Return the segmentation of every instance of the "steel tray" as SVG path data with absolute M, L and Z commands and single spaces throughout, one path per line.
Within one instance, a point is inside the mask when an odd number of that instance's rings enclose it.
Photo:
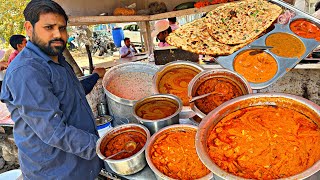
M 266 82 L 260 83 L 255 83 L 249 82 L 250 86 L 254 89 L 261 89 L 266 87 L 277 81 L 281 77 L 284 75 L 298 63 L 303 59 L 318 46 L 320 45 L 320 42 L 313 39 L 302 38 L 291 31 L 290 27 L 290 23 L 298 19 L 305 19 L 310 21 L 320 27 L 320 20 L 319 20 L 312 16 L 303 12 L 296 8 L 282 1 L 278 0 L 270 0 L 270 2 L 278 5 L 284 8 L 295 12 L 296 15 L 285 25 L 279 24 L 275 24 L 275 28 L 248 45 L 265 45 L 265 41 L 267 37 L 271 34 L 281 32 L 288 33 L 296 37 L 301 40 L 304 44 L 306 48 L 305 52 L 302 57 L 296 58 L 286 58 L 278 56 L 274 54 L 268 50 L 264 50 L 268 53 L 274 57 L 278 64 L 278 68 L 277 72 L 273 78 Z M 243 47 L 243 48 L 228 56 L 219 56 L 216 61 L 223 67 L 230 70 L 235 71 L 233 65 L 234 58 L 241 52 L 250 48 L 247 46 Z

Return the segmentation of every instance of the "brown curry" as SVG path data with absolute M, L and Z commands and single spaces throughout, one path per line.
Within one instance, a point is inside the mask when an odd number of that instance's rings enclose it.
M 136 114 L 143 119 L 154 120 L 160 119 L 168 117 L 172 115 L 177 111 L 178 107 L 177 105 L 169 101 L 163 100 L 155 100 L 144 104 L 140 107 L 137 109 Z
M 305 53 L 306 49 L 306 48 L 301 40 L 294 36 L 290 34 L 286 33 L 276 33 L 269 35 L 266 39 L 266 44 L 267 46 L 271 46 L 273 47 L 270 51 L 275 54 L 282 57 L 293 58 L 298 57 L 296 58 L 300 58 Z

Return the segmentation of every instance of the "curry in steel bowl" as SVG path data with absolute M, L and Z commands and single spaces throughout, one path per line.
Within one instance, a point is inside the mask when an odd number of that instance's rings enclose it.
M 277 93 L 269 94 L 256 94 L 243 96 L 230 101 L 215 110 L 205 117 L 200 125 L 196 143 L 197 151 L 201 159 L 211 171 L 220 176 L 229 179 L 279 179 L 283 178 L 296 179 L 306 178 L 319 170 L 320 161 L 320 127 L 319 129 L 320 117 L 319 106 L 305 99 L 295 96 Z

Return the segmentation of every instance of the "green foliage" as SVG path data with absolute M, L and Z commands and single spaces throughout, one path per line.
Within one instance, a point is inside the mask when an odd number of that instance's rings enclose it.
M 24 24 L 25 19 L 24 21 L 23 11 L 30 0 L 0 0 L 0 39 L 4 39 L 6 41 L 4 46 L 8 46 L 8 41 L 12 34 L 21 34 L 25 35 Z M 3 43 L 0 40 L 0 44 Z

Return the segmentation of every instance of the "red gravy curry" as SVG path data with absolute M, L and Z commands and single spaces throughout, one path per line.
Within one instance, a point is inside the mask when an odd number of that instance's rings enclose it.
M 270 51 L 275 54 L 282 57 L 293 58 L 300 58 L 305 53 L 306 49 L 306 48 L 301 40 L 294 36 L 290 34 L 286 33 L 276 33 L 269 35 L 266 39 L 266 46 L 271 46 L 273 47 Z
M 320 41 L 320 28 L 314 24 L 308 21 L 301 19 L 300 20 L 296 20 L 291 23 L 290 26 L 291 31 L 292 31 L 297 35 L 304 38 L 310 38 L 314 39 L 318 41 Z
M 253 50 L 248 50 L 243 52 L 236 56 L 234 60 L 234 67 L 235 71 L 236 71 L 243 76 L 250 82 L 256 83 L 260 83 L 265 82 L 273 78 L 277 72 L 278 68 L 276 60 L 269 54 L 263 51 Z
M 188 180 L 192 180 L 200 178 L 210 173 L 210 172 L 204 165 L 200 160 L 198 156 L 196 151 L 195 142 L 196 130 L 179 130 L 175 131 L 171 131 L 160 136 L 152 145 L 150 152 L 151 159 L 156 168 L 165 175 L 175 179 Z
M 211 131 L 207 140 L 208 153 L 213 162 L 225 171 L 244 178 L 253 179 L 273 179 L 284 178 L 301 173 L 320 160 L 320 128 L 310 119 L 301 113 L 291 109 L 282 107 L 264 106 L 256 106 L 238 110 L 229 114 L 220 121 Z
M 179 97 L 182 101 L 184 106 L 188 106 L 189 105 L 188 92 L 188 85 L 191 80 L 200 72 L 196 71 L 195 71 L 189 68 L 176 68 L 171 70 L 170 70 L 162 76 L 162 77 L 159 83 L 159 92 L 162 93 L 166 93 L 175 95 Z
M 225 102 L 236 97 L 243 95 L 243 93 L 240 87 L 233 81 L 229 79 L 221 77 L 216 77 L 207 80 L 200 84 L 200 85 L 196 91 L 196 96 L 197 96 L 205 94 L 212 92 L 216 92 L 220 94 L 212 94 L 208 96 L 201 99 L 195 101 L 195 104 L 198 109 L 202 112 L 206 114 L 207 114 L 220 105 Z
M 172 115 L 178 110 L 178 106 L 172 102 L 164 100 L 155 100 L 144 104 L 140 107 L 137 109 L 136 114 L 140 117 L 144 119 L 151 120 L 155 120 L 164 118 L 168 117 Z
M 108 142 L 106 146 L 103 150 L 104 156 L 107 157 L 115 154 L 121 151 L 126 150 L 125 148 L 125 144 L 131 141 L 135 142 L 136 144 L 136 149 L 131 152 L 128 152 L 120 153 L 117 155 L 111 158 L 111 159 L 118 160 L 127 158 L 135 154 L 141 150 L 144 146 L 146 142 L 147 139 L 145 135 L 137 131 L 126 131 L 124 132 L 119 134 L 114 137 Z

